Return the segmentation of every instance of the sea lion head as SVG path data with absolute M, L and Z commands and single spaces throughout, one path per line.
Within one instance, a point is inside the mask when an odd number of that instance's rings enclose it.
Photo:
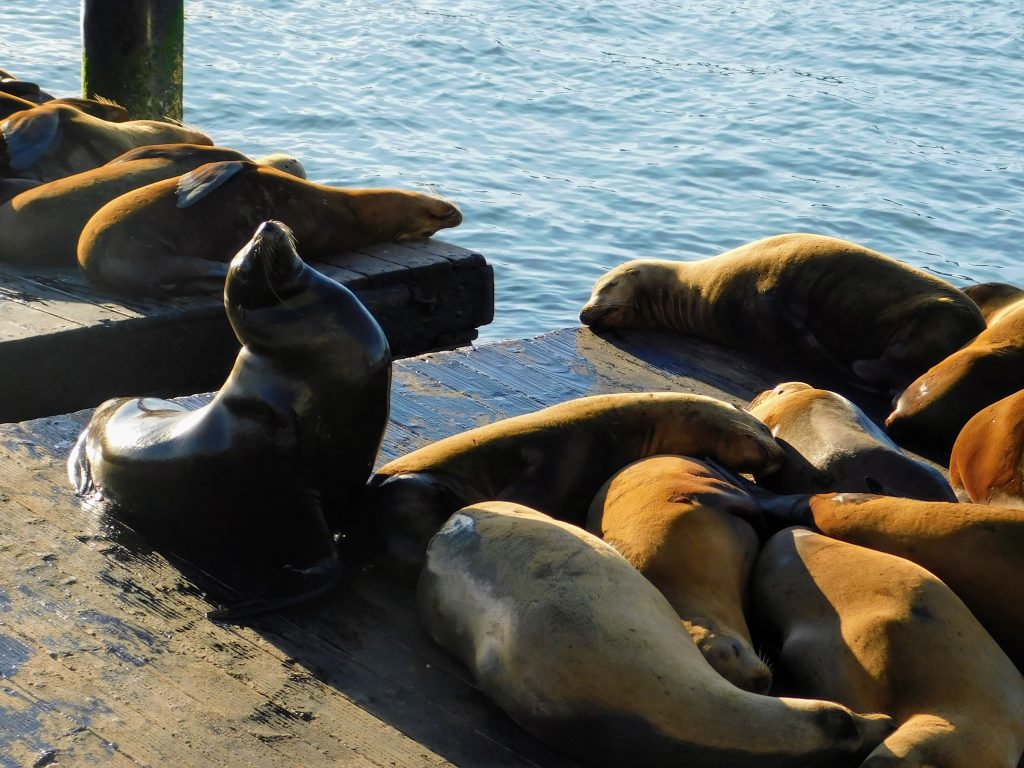
M 812 389 L 811 385 L 801 382 L 783 382 L 772 389 L 763 391 L 752 400 L 750 406 L 752 409 L 769 402 L 777 398 L 782 398 L 795 392 L 804 391 Z
M 394 216 L 391 224 L 394 233 L 391 239 L 395 242 L 404 242 L 424 240 L 430 237 L 439 230 L 458 226 L 462 221 L 462 213 L 455 204 L 439 197 L 420 193 L 396 190 L 392 193 L 396 196 L 385 209 L 385 215 Z
M 668 287 L 678 283 L 672 263 L 655 260 L 632 260 L 610 270 L 596 281 L 589 300 L 582 309 L 579 316 L 580 322 L 595 329 L 610 328 L 642 328 L 651 326 L 653 320 L 664 314 L 660 308 L 666 303 L 660 298 Z
M 274 168 L 295 177 L 302 179 L 307 179 L 305 168 L 297 158 L 282 152 L 275 152 L 264 156 L 253 159 L 258 164 Z

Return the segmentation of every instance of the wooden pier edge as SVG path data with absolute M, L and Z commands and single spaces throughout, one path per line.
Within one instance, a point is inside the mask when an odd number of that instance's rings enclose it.
M 195 297 L 168 301 L 126 300 L 91 287 L 77 269 L 25 267 L 0 262 L 0 422 L 12 422 L 91 407 L 113 396 L 132 394 L 177 396 L 219 388 L 240 348 L 225 315 L 220 297 Z M 492 322 L 494 309 L 494 273 L 481 254 L 436 240 L 421 243 L 380 245 L 351 252 L 312 265 L 353 290 L 381 324 L 396 357 L 465 345 L 477 337 L 479 327 Z

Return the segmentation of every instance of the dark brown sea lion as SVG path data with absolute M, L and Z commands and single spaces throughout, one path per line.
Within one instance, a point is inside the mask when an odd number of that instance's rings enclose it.
M 0 177 L 0 206 L 16 197 L 22 193 L 40 186 L 41 182 L 31 180 L 14 178 L 14 179 Z M 0 249 L 2 249 L 6 238 L 0 238 Z M 9 230 L 4 229 L 5 233 Z
M 862 716 L 831 702 L 762 696 L 734 687 L 708 664 L 663 596 L 610 546 L 579 528 L 512 503 L 485 502 L 456 512 L 431 541 L 418 589 L 419 616 L 428 633 L 469 668 L 482 690 L 528 731 L 587 765 L 708 768 L 795 768 L 855 766 L 892 729 L 888 716 Z
M 24 263 L 59 266 L 77 266 L 77 246 L 82 230 L 94 214 L 107 203 L 125 193 L 154 182 L 184 174 L 208 162 L 250 159 L 238 151 L 221 147 L 187 144 L 145 146 L 134 149 L 97 168 L 47 183 L 0 206 L 0 231 L 6 233 L 0 241 L 0 260 Z M 296 159 L 280 152 L 253 160 L 304 178 L 304 170 Z
M 16 113 L 0 124 L 0 175 L 44 181 L 50 181 L 94 168 L 135 147 L 156 144 L 181 143 L 212 145 L 212 141 L 202 133 L 176 124 L 149 120 L 134 120 L 117 123 L 93 117 L 74 107 L 58 103 L 49 103 Z
M 142 534 L 215 571 L 241 558 L 275 577 L 248 600 L 214 615 L 225 619 L 265 611 L 310 598 L 335 584 L 341 568 L 324 515 L 328 510 L 336 519 L 351 511 L 371 470 L 388 419 L 391 354 L 379 325 L 350 291 L 301 262 L 292 235 L 280 222 L 265 222 L 230 264 L 223 298 L 229 320 L 243 346 L 227 380 L 210 404 L 197 410 L 154 398 L 117 398 L 99 406 L 69 458 L 69 476 L 80 494 L 96 490 L 118 506 L 124 519 Z
M 678 456 L 656 456 L 633 463 L 616 473 L 598 492 L 588 512 L 587 529 L 610 544 L 660 590 L 678 614 L 684 627 L 713 668 L 736 686 L 757 693 L 767 693 L 771 683 L 771 671 L 755 651 L 744 615 L 749 577 L 760 547 L 758 535 L 751 523 L 761 517 L 758 502 L 704 462 Z
M 1024 389 L 1000 400 L 978 412 L 962 429 L 953 446 L 949 465 L 951 483 L 958 494 L 966 495 L 973 502 L 1024 508 Z
M 788 508 L 777 520 L 788 524 L 807 525 L 832 538 L 892 554 L 912 561 L 934 573 L 962 599 L 1015 663 L 1024 670 L 1024 614 L 1019 610 L 1024 601 L 1024 510 L 986 505 L 923 501 L 862 494 L 824 494 L 816 496 L 779 498 L 779 506 Z
M 899 726 L 863 763 L 863 768 L 1015 768 L 1024 753 L 1024 679 L 959 598 L 935 576 L 909 560 L 831 539 L 805 529 L 785 529 L 770 540 L 760 556 L 752 584 L 752 600 L 782 641 L 775 675 L 794 694 L 834 699 L 856 710 L 885 709 Z
M 971 298 L 978 306 L 988 324 L 994 314 L 1008 305 L 1024 298 L 1024 290 L 1011 284 L 998 282 L 991 282 L 971 285 L 964 288 L 963 292 Z
M 20 97 L 36 105 L 45 103 L 54 99 L 54 97 L 40 88 L 39 85 L 33 82 L 20 80 L 13 77 L 0 77 L 0 92 Z
M 988 327 L 972 341 L 932 367 L 910 384 L 900 396 L 886 422 L 888 430 L 896 435 L 909 434 L 925 438 L 947 449 L 966 423 L 983 408 L 1019 390 L 1024 388 L 1024 294 L 1015 301 L 989 301 L 988 306 Z
M 956 497 L 941 472 L 908 456 L 858 407 L 848 399 L 834 392 L 814 388 L 802 382 L 786 382 L 760 394 L 751 403 L 751 413 L 765 423 L 786 451 L 786 460 L 777 472 L 757 478 L 760 484 L 777 493 L 819 493 L 831 491 L 866 492 L 922 499 L 955 501 Z
M 786 234 L 760 240 L 709 259 L 690 262 L 635 260 L 618 266 L 600 278 L 580 315 L 581 322 L 595 328 L 668 328 L 748 350 L 763 350 L 836 368 L 873 387 L 897 390 L 979 333 L 985 325 L 977 306 L 959 290 L 940 279 L 854 243 L 813 234 Z
M 739 408 L 711 397 L 676 392 L 607 394 L 580 398 L 463 432 L 418 449 L 381 467 L 371 480 L 366 507 L 369 523 L 385 543 L 393 565 L 418 567 L 431 536 L 456 509 L 485 500 L 497 499 L 517 502 L 581 525 L 585 523 L 588 507 L 601 485 L 619 469 L 641 458 L 661 454 L 709 457 L 736 471 L 763 471 L 778 465 L 783 453 L 763 424 Z
M 103 99 L 62 98 L 53 100 L 49 103 L 71 106 L 97 118 L 113 122 L 126 122 L 129 118 L 127 110 L 113 102 Z M 16 112 L 34 108 L 38 105 L 28 100 L 0 91 L 0 121 L 5 119 Z
M 340 189 L 304 181 L 274 169 L 238 161 L 206 164 L 179 179 L 169 179 L 126 193 L 98 210 L 83 231 L 78 246 L 78 260 L 93 283 L 131 295 L 167 295 L 209 292 L 221 285 L 226 268 L 223 255 L 238 247 L 256 222 L 273 215 L 295 231 L 305 258 L 323 257 L 373 243 L 425 239 L 441 229 L 461 224 L 461 213 L 452 203 L 421 193 L 387 189 Z

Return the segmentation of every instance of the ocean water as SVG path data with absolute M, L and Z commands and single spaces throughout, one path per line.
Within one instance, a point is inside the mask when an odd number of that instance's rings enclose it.
M 221 143 L 255 154 L 284 149 L 302 158 L 313 180 L 347 186 L 395 186 L 434 191 L 460 203 L 466 222 L 442 238 L 482 252 L 496 268 L 496 318 L 481 340 L 528 336 L 576 323 L 578 311 L 601 272 L 631 257 L 699 259 L 766 235 L 807 230 L 851 239 L 962 284 L 993 279 L 1024 284 L 1024 4 L 989 0 L 866 0 L 785 2 L 781 0 L 564 2 L 537 0 L 401 0 L 357 3 L 346 0 L 186 0 L 185 117 Z M 7 0 L 0 8 L 0 66 L 63 96 L 79 90 L 79 9 L 77 0 Z

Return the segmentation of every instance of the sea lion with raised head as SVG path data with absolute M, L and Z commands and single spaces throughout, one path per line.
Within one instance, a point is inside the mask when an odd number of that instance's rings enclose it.
M 1019 609 L 1024 600 L 1024 510 L 987 505 L 924 501 L 863 494 L 823 494 L 810 497 L 781 497 L 762 506 L 771 524 L 804 525 L 832 538 L 894 555 L 912 561 L 934 573 L 962 599 L 1015 664 L 1024 670 L 1024 616 Z
M 189 144 L 144 146 L 134 149 L 97 168 L 47 183 L 0 206 L 0 230 L 6 234 L 0 241 L 0 260 L 52 266 L 77 266 L 77 246 L 82 230 L 94 214 L 107 203 L 125 193 L 157 181 L 182 175 L 208 162 L 233 160 L 248 161 L 248 157 L 236 150 L 220 147 Z M 297 159 L 282 153 L 275 153 L 252 161 L 304 178 L 304 170 Z
M 821 493 L 831 491 L 865 492 L 930 500 L 956 501 L 956 496 L 940 471 L 907 455 L 854 403 L 835 392 L 814 388 L 802 382 L 787 382 L 759 394 L 751 403 L 751 413 L 765 423 L 787 454 L 780 470 L 757 478 L 760 485 L 778 493 Z
M 98 407 L 69 458 L 69 475 L 80 494 L 96 490 L 118 507 L 123 518 L 140 533 L 211 569 L 242 559 L 272 576 L 267 585 L 215 616 L 228 619 L 278 608 L 321 594 L 339 579 L 340 565 L 325 517 L 328 510 L 336 520 L 351 511 L 372 468 L 388 418 L 392 358 L 384 334 L 372 316 L 349 290 L 299 260 L 292 234 L 281 223 L 262 223 L 251 241 L 232 260 L 224 291 L 225 310 L 242 346 L 231 373 L 211 403 L 197 410 L 154 398 L 116 398 Z
M 761 696 L 735 687 L 713 669 L 690 638 L 664 596 L 609 545 L 585 531 L 519 505 L 487 501 L 456 512 L 431 541 L 418 587 L 417 601 L 420 619 L 430 635 L 469 668 L 481 689 L 523 727 L 556 748 L 589 765 L 708 768 L 794 768 L 854 766 L 892 729 L 888 716 L 862 716 L 831 702 Z
M 131 120 L 124 122 L 112 122 L 91 116 L 74 107 L 58 103 L 49 103 L 16 113 L 0 124 L 0 175 L 30 179 L 46 182 L 95 168 L 111 160 L 132 148 L 145 145 L 176 143 L 212 145 L 212 141 L 206 135 L 185 126 L 154 120 Z
M 994 504 L 1024 509 L 1024 389 L 981 410 L 967 422 L 954 442 L 949 465 L 950 479 L 955 491 L 967 500 L 984 504 Z
M 771 683 L 771 671 L 755 651 L 744 615 L 749 577 L 760 548 L 754 525 L 761 523 L 758 503 L 751 495 L 733 485 L 706 463 L 679 456 L 656 456 L 633 463 L 618 472 L 602 486 L 590 506 L 586 529 L 608 542 L 661 591 L 678 614 L 684 627 L 713 668 L 736 686 L 757 693 L 767 693 Z
M 711 258 L 690 262 L 633 260 L 614 268 L 598 280 L 579 320 L 596 329 L 611 328 L 670 329 L 747 350 L 771 352 L 787 358 L 813 362 L 838 370 L 860 382 L 879 389 L 901 390 L 906 384 L 980 332 L 985 325 L 977 306 L 955 287 L 938 278 L 859 245 L 839 239 L 811 234 L 785 234 L 756 241 Z
M 367 523 L 385 544 L 392 565 L 418 568 L 430 537 L 456 509 L 492 498 L 516 502 L 583 526 L 590 503 L 603 483 L 619 469 L 641 458 L 661 454 L 708 457 L 736 471 L 763 471 L 778 465 L 783 453 L 762 423 L 737 407 L 715 398 L 684 392 L 606 394 L 579 398 L 463 432 L 422 447 L 379 468 L 370 483 L 365 508 Z
M 928 570 L 899 557 L 828 538 L 808 530 L 791 528 L 778 533 L 764 546 L 752 580 L 752 602 L 778 636 L 780 652 L 774 673 L 787 693 L 832 699 L 859 711 L 885 709 L 898 726 L 864 762 L 863 767 L 948 768 L 1016 768 L 1024 750 L 1024 679 L 955 593 Z
M 912 434 L 927 439 L 945 448 L 950 446 L 966 423 L 977 413 L 990 404 L 1024 388 L 1024 292 L 1006 285 L 1004 291 L 992 290 L 979 297 L 985 305 L 988 327 L 966 345 L 933 366 L 910 384 L 900 396 L 886 422 L 887 429 L 895 435 Z
M 92 283 L 127 294 L 160 296 L 208 292 L 221 285 L 226 268 L 223 255 L 238 247 L 256 222 L 273 215 L 294 230 L 305 258 L 324 257 L 369 244 L 426 239 L 441 229 L 456 226 L 463 220 L 457 206 L 431 195 L 392 189 L 341 189 L 308 182 L 271 168 L 239 161 L 207 164 L 177 179 L 169 179 L 126 193 L 98 210 L 83 231 L 78 246 L 78 259 Z

